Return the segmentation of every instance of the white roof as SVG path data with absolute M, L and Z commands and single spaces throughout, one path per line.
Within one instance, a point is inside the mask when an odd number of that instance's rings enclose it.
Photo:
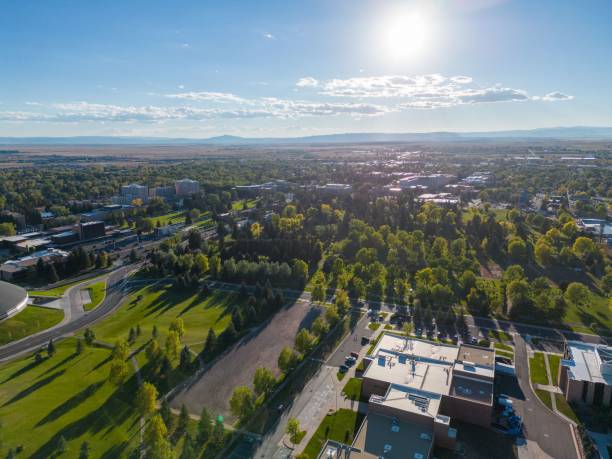
M 612 385 L 612 347 L 608 346 L 592 344 L 574 341 L 569 341 L 567 344 L 571 359 L 562 361 L 564 365 L 568 367 L 568 372 L 570 379 L 600 383 Z

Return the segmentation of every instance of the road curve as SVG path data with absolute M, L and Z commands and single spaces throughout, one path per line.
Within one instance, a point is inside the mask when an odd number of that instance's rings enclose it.
M 56 339 L 70 335 L 94 323 L 114 311 L 120 304 L 124 296 L 122 290 L 124 281 L 130 271 L 134 269 L 135 265 L 128 265 L 114 271 L 108 276 L 106 296 L 102 303 L 97 307 L 91 311 L 78 317 L 71 318 L 68 322 L 52 328 L 0 347 L 0 361 L 8 360 L 24 353 L 38 348 L 46 344 L 51 339 Z

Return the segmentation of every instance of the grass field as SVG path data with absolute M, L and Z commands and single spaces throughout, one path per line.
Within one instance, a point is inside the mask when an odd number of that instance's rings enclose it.
M 362 379 L 356 378 L 350 378 L 344 386 L 343 391 L 346 397 L 352 400 L 359 400 L 361 396 Z
M 554 393 L 557 410 L 563 414 L 570 419 L 578 423 L 579 421 L 576 415 L 571 407 L 568 403 L 563 394 Z
M 375 331 L 379 329 L 381 325 L 382 324 L 375 322 L 373 322 L 368 324 L 368 328 Z
M 351 444 L 363 418 L 356 412 L 345 409 L 341 409 L 331 415 L 327 416 L 319 426 L 303 452 L 311 459 L 316 459 L 323 445 L 327 439 L 338 441 L 347 444 Z
M 232 210 L 235 211 L 243 210 L 244 204 L 246 200 L 247 208 L 249 209 L 254 208 L 257 202 L 257 199 L 252 199 L 244 200 L 246 199 L 242 199 L 240 200 L 234 201 L 232 204 Z
M 0 323 L 0 346 L 49 328 L 59 323 L 63 319 L 64 315 L 63 311 L 54 309 L 35 306 L 27 306 L 25 309 L 16 315 Z
M 198 292 L 180 290 L 173 288 L 171 284 L 158 284 L 153 286 L 146 287 L 131 294 L 126 302 L 114 314 L 97 325 L 93 329 L 98 339 L 112 343 L 121 338 L 127 339 L 129 329 L 139 324 L 142 332 L 132 347 L 135 348 L 146 343 L 151 336 L 153 326 L 157 327 L 160 343 L 164 342 L 170 324 L 176 317 L 181 317 L 184 322 L 186 331 L 182 341 L 196 351 L 202 350 L 209 328 L 213 328 L 218 335 L 225 329 L 231 319 L 231 312 L 233 308 L 243 302 L 236 293 L 230 293 L 214 290 L 209 296 L 204 297 Z
M 91 302 L 83 305 L 84 309 L 87 311 L 91 310 L 98 306 L 103 300 L 105 296 L 106 285 L 106 281 L 100 281 L 91 285 L 86 289 L 89 291 Z
M 541 384 L 545 385 L 549 384 L 544 358 L 544 353 L 536 352 L 533 357 L 529 359 L 530 377 L 532 383 Z
M 87 279 L 83 279 L 65 284 L 51 289 L 43 290 L 34 290 L 28 291 L 29 295 L 49 297 L 59 297 L 63 296 L 67 289 L 73 286 L 84 282 L 90 280 L 94 279 L 101 276 L 101 275 L 93 277 Z
M 538 397 L 548 408 L 552 410 L 552 406 L 551 393 L 547 391 L 539 389 L 535 389 L 535 392 Z
M 109 369 L 109 350 L 97 348 L 86 348 L 80 356 L 75 353 L 75 339 L 70 339 L 57 344 L 57 354 L 38 363 L 30 356 L 0 366 L 0 414 L 3 440 L 0 453 L 4 457 L 9 449 L 22 445 L 24 450 L 18 457 L 37 458 L 52 458 L 60 438 L 64 437 L 68 446 L 68 452 L 58 457 L 77 457 L 81 443 L 86 440 L 91 448 L 90 457 L 105 458 L 127 457 L 138 444 L 138 420 L 134 413 L 132 402 L 136 383 L 129 365 L 130 375 L 124 390 L 119 390 L 107 381 Z
M 495 341 L 494 346 L 496 350 L 500 350 L 508 352 L 513 353 L 514 351 L 513 347 L 503 343 L 496 342 Z
M 157 226 L 158 221 L 160 226 L 165 226 L 170 224 L 181 223 L 185 222 L 185 212 L 181 210 L 181 211 L 170 212 L 170 213 L 155 217 L 152 217 L 151 220 L 154 226 Z
M 547 355 L 552 381 L 550 382 L 554 385 L 558 385 L 558 381 L 557 381 L 560 363 L 561 357 L 560 355 L 549 354 Z
M 586 306 L 580 306 L 568 305 L 565 310 L 562 320 L 575 331 L 596 332 L 603 330 L 610 332 L 612 329 L 612 308 L 607 298 L 597 294 L 591 293 L 591 298 Z

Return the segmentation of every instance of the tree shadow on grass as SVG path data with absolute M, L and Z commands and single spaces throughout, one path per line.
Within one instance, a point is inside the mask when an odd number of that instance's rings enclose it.
M 103 366 L 108 363 L 112 360 L 112 354 L 109 354 L 106 358 L 97 363 L 88 373 L 94 372 Z
M 61 437 L 68 441 L 78 438 L 86 434 L 95 435 L 104 432 L 103 436 L 107 435 L 118 426 L 123 425 L 130 417 L 135 416 L 135 411 L 131 402 L 137 382 L 134 374 L 122 388 L 118 389 L 106 399 L 102 405 L 76 420 L 68 424 L 63 428 L 55 433 L 47 442 L 42 445 L 31 455 L 29 459 L 45 459 L 53 456 Z M 130 427 L 126 433 L 129 439 L 115 445 L 105 452 L 103 458 L 120 457 L 122 453 L 128 446 L 131 439 L 138 435 L 139 431 Z
M 82 403 L 97 392 L 104 384 L 104 381 L 99 381 L 91 384 L 68 400 L 59 405 L 36 424 L 36 427 L 40 426 L 48 422 L 54 421 Z
M 177 305 L 188 299 L 194 292 L 188 289 L 186 290 L 179 290 L 175 288 L 168 288 L 154 301 L 146 307 L 147 310 L 144 316 L 149 316 L 155 314 L 159 316 L 163 314 Z
M 74 352 L 59 362 L 57 363 L 52 367 L 47 370 L 47 373 L 50 373 L 54 371 L 65 364 L 74 359 L 79 355 L 75 352 Z
M 42 363 L 42 361 L 39 362 L 35 360 L 33 360 L 17 370 L 0 383 L 1 384 L 3 384 L 11 380 L 24 374 Z
M 194 296 L 192 300 L 186 307 L 182 309 L 178 315 L 178 316 L 182 316 L 195 307 L 205 302 L 208 297 L 202 292 L 200 292 L 195 295 Z M 208 308 L 208 305 L 205 306 Z
M 18 393 L 4 404 L 3 407 L 10 405 L 24 398 L 39 389 L 50 383 L 60 376 L 64 374 L 66 370 L 64 369 L 48 376 L 35 383 L 24 389 Z

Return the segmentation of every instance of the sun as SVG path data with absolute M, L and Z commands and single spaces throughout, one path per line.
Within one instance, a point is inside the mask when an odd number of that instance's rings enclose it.
M 428 20 L 422 13 L 415 11 L 400 11 L 388 16 L 381 27 L 382 45 L 387 56 L 395 60 L 400 60 L 414 58 L 423 55 L 427 50 L 430 41 L 431 31 L 431 26 Z

